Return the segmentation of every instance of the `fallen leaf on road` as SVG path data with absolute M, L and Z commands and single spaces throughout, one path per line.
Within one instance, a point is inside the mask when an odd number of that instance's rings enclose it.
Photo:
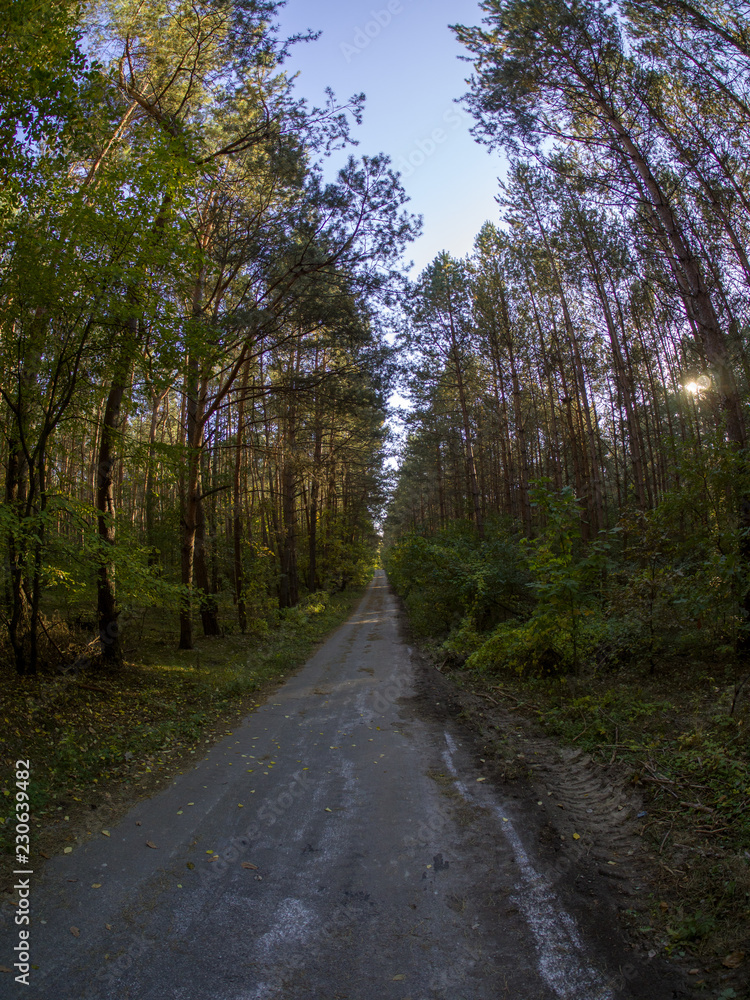
M 64 848 L 64 854 L 68 854 L 72 852 L 73 848 L 69 846 Z
M 136 821 L 136 823 L 135 825 L 139 827 L 142 825 L 141 822 L 142 821 Z
M 177 815 L 181 815 L 183 814 L 183 810 L 179 810 L 178 812 L 177 810 Z
M 401 981 L 405 979 L 407 977 L 403 974 L 397 974 L 399 975 L 395 975 L 392 979 L 392 981 Z
M 103 836 L 110 837 L 110 832 L 106 830 L 103 830 L 101 832 Z
M 50 859 L 50 855 L 45 852 L 40 850 L 39 853 L 40 855 L 46 859 Z
M 0 965 L 0 973 L 11 973 L 12 971 L 11 969 L 3 965 Z
M 189 870 L 193 870 L 195 867 L 194 863 L 190 862 L 187 862 L 186 866 Z
M 71 934 L 77 938 L 80 936 L 80 930 L 76 927 L 71 925 L 70 930 Z
M 325 807 L 325 811 L 329 812 L 333 812 L 332 811 L 329 807 Z
M 105 928 L 108 930 L 112 930 L 112 925 L 107 923 L 105 923 Z
M 486 780 L 486 778 L 484 777 L 476 778 L 477 782 L 482 782 Z
M 242 869 L 258 870 L 258 866 L 255 865 L 249 862 L 242 862 Z
M 688 974 L 691 975 L 696 975 L 700 974 L 700 969 L 696 968 L 694 969 L 689 970 Z
M 146 846 L 147 846 L 152 849 L 156 849 L 156 845 L 151 841 L 150 840 L 146 842 Z
M 577 840 L 580 839 L 580 835 L 577 833 L 573 833 L 573 839 Z
M 737 951 L 726 956 L 722 961 L 722 966 L 733 969 L 739 967 L 745 959 L 745 952 Z
M 102 887 L 102 884 L 98 883 L 93 883 L 92 886 L 92 888 L 97 889 Z

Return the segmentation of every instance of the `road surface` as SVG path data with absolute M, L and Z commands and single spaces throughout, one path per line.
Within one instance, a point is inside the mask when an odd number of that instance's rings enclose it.
M 396 603 L 380 570 L 350 620 L 338 629 L 303 669 L 167 790 L 134 806 L 120 823 L 66 855 L 55 857 L 32 883 L 31 971 L 27 988 L 2 975 L 0 994 L 32 1000 L 199 1000 L 619 1000 L 637 996 L 627 975 L 628 959 L 590 944 L 527 843 L 522 812 L 482 778 L 464 735 L 413 710 L 411 653 L 400 637 Z M 0 963 L 8 966 L 17 929 L 5 918 Z

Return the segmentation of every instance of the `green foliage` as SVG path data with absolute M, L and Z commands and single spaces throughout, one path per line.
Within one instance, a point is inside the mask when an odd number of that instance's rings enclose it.
M 527 541 L 529 567 L 534 577 L 530 585 L 537 597 L 537 604 L 531 618 L 525 627 L 528 632 L 537 633 L 532 646 L 538 650 L 540 643 L 551 642 L 550 649 L 558 653 L 559 666 L 578 672 L 582 661 L 595 647 L 600 630 L 591 626 L 589 619 L 597 614 L 600 604 L 598 586 L 607 567 L 609 540 L 603 535 L 582 551 L 580 511 L 571 487 L 566 487 L 556 493 L 540 480 L 530 491 L 532 505 L 540 509 L 545 529 L 537 538 Z
M 671 940 L 667 950 L 668 954 L 677 946 L 683 943 L 692 942 L 709 935 L 717 926 L 717 922 L 715 918 L 699 911 L 693 914 L 678 914 L 676 918 L 666 930 Z
M 0 193 L 0 227 L 19 210 L 22 200 L 29 197 L 31 185 L 44 184 L 49 177 L 50 162 L 59 154 L 61 142 L 70 140 L 83 123 L 82 102 L 92 82 L 92 73 L 81 50 L 81 30 L 76 18 L 78 11 L 74 3 L 45 0 L 1 0 L 0 5 L 0 165 L 3 171 L 3 184 Z
M 524 623 L 508 622 L 497 627 L 479 649 L 467 659 L 467 668 L 490 672 L 512 671 L 518 674 L 547 677 L 576 671 L 579 663 L 592 656 L 606 633 L 606 625 L 600 616 L 576 622 L 574 631 L 566 628 L 556 614 L 543 610 L 537 611 Z
M 157 606 L 164 610 L 177 611 L 182 591 L 181 587 L 163 573 L 160 567 L 151 563 L 152 550 L 140 543 L 137 535 L 126 523 L 120 530 L 120 544 L 112 546 L 103 543 L 92 523 L 94 511 L 91 507 L 63 497 L 57 497 L 44 513 L 27 519 L 26 524 L 33 526 L 39 520 L 51 526 L 61 514 L 69 515 L 71 531 L 67 535 L 57 536 L 50 533 L 50 540 L 44 551 L 45 558 L 42 567 L 42 576 L 46 591 L 56 602 L 67 604 L 89 594 L 95 585 L 97 568 L 103 560 L 114 565 L 118 581 L 118 598 L 121 609 L 127 614 L 134 609 Z
M 276 605 L 276 601 L 271 594 L 276 574 L 276 564 L 274 555 L 269 549 L 256 543 L 249 543 L 246 547 L 244 566 L 244 577 L 242 595 L 246 607 L 248 633 L 260 636 L 267 636 Z
M 658 659 L 664 655 L 704 654 L 708 648 L 722 659 L 732 656 L 739 629 L 744 626 L 739 609 L 748 585 L 747 570 L 740 553 L 741 532 L 737 527 L 733 499 L 735 488 L 744 489 L 743 480 L 748 473 L 739 455 L 721 442 L 709 442 L 700 454 L 680 453 L 680 487 L 665 493 L 654 510 L 624 516 L 619 523 L 623 544 L 613 573 L 608 582 L 608 615 L 631 624 L 632 652 L 655 670 Z
M 518 613 L 527 601 L 525 585 L 527 578 L 523 556 L 517 545 L 505 537 L 501 529 L 488 527 L 486 542 L 479 541 L 471 524 L 458 522 L 428 537 L 415 533 L 407 535 L 384 552 L 383 561 L 392 584 L 405 601 L 415 633 L 425 636 L 444 637 L 466 618 L 466 630 L 483 630 L 495 623 Z
M 471 525 L 460 521 L 432 534 L 407 533 L 385 550 L 384 562 L 392 582 L 403 598 L 417 634 L 442 639 L 445 653 L 466 660 L 470 669 L 535 676 L 617 669 L 625 662 L 642 663 L 654 672 L 661 657 L 704 656 L 707 649 L 721 662 L 732 662 L 738 628 L 743 625 L 737 608 L 747 583 L 739 552 L 739 535 L 727 504 L 730 480 L 740 474 L 735 457 L 725 449 L 685 465 L 682 489 L 671 491 L 653 511 L 625 515 L 615 528 L 584 544 L 580 504 L 569 487 L 556 492 L 545 479 L 532 484 L 530 495 L 541 529 L 535 537 L 516 542 L 497 525 L 480 544 Z
M 351 527 L 342 519 L 334 519 L 323 532 L 320 541 L 320 553 L 318 571 L 324 589 L 332 592 L 350 587 L 360 588 L 371 579 L 378 560 L 376 544 L 378 540 L 372 531 L 366 532 L 366 536 L 353 539 Z M 306 559 L 300 564 L 305 568 Z
M 497 626 L 487 640 L 471 654 L 467 662 L 468 668 L 483 670 L 509 670 L 519 673 L 546 676 L 580 670 L 581 663 L 590 659 L 607 634 L 607 623 L 601 610 L 600 583 L 608 563 L 609 539 L 603 536 L 584 550 L 581 541 L 580 509 L 570 487 L 556 493 L 543 482 L 537 482 L 531 493 L 533 505 L 540 510 L 545 528 L 537 538 L 521 540 L 520 547 L 525 554 L 527 567 L 532 579 L 526 584 L 536 598 L 532 613 L 525 621 L 506 621 Z

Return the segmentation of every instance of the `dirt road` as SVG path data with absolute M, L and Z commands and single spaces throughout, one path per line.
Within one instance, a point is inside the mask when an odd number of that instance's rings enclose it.
M 55 857 L 32 883 L 29 986 L 17 985 L 7 972 L 0 979 L 1 995 L 41 1000 L 129 998 L 136 1000 L 424 1000 L 622 1000 L 683 996 L 644 972 L 609 926 L 590 934 L 587 914 L 564 902 L 557 873 L 548 873 L 536 858 L 522 810 L 482 775 L 466 734 L 420 714 L 412 695 L 412 657 L 400 637 L 396 603 L 380 571 L 351 619 L 272 698 L 161 794 L 134 807 L 120 823 L 65 856 Z M 5 912 L 0 963 L 10 967 L 18 930 Z

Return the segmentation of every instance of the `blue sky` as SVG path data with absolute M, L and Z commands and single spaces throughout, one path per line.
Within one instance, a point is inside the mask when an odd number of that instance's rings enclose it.
M 283 34 L 310 29 L 323 31 L 318 41 L 294 47 L 286 71 L 300 73 L 296 86 L 299 94 L 318 104 L 323 103 L 325 86 L 331 86 L 340 100 L 363 91 L 367 96 L 365 119 L 355 133 L 360 143 L 354 154 L 388 153 L 402 176 L 402 183 L 411 199 L 408 208 L 424 217 L 424 235 L 411 246 L 407 256 L 415 262 L 415 275 L 443 249 L 461 257 L 471 250 L 474 237 L 485 220 L 497 218 L 497 179 L 503 168 L 501 159 L 476 143 L 470 136 L 471 117 L 454 101 L 466 91 L 465 79 L 470 73 L 471 65 L 457 59 L 464 51 L 447 27 L 449 23 L 479 24 L 481 13 L 475 0 L 377 0 L 373 2 L 289 0 L 280 17 Z

